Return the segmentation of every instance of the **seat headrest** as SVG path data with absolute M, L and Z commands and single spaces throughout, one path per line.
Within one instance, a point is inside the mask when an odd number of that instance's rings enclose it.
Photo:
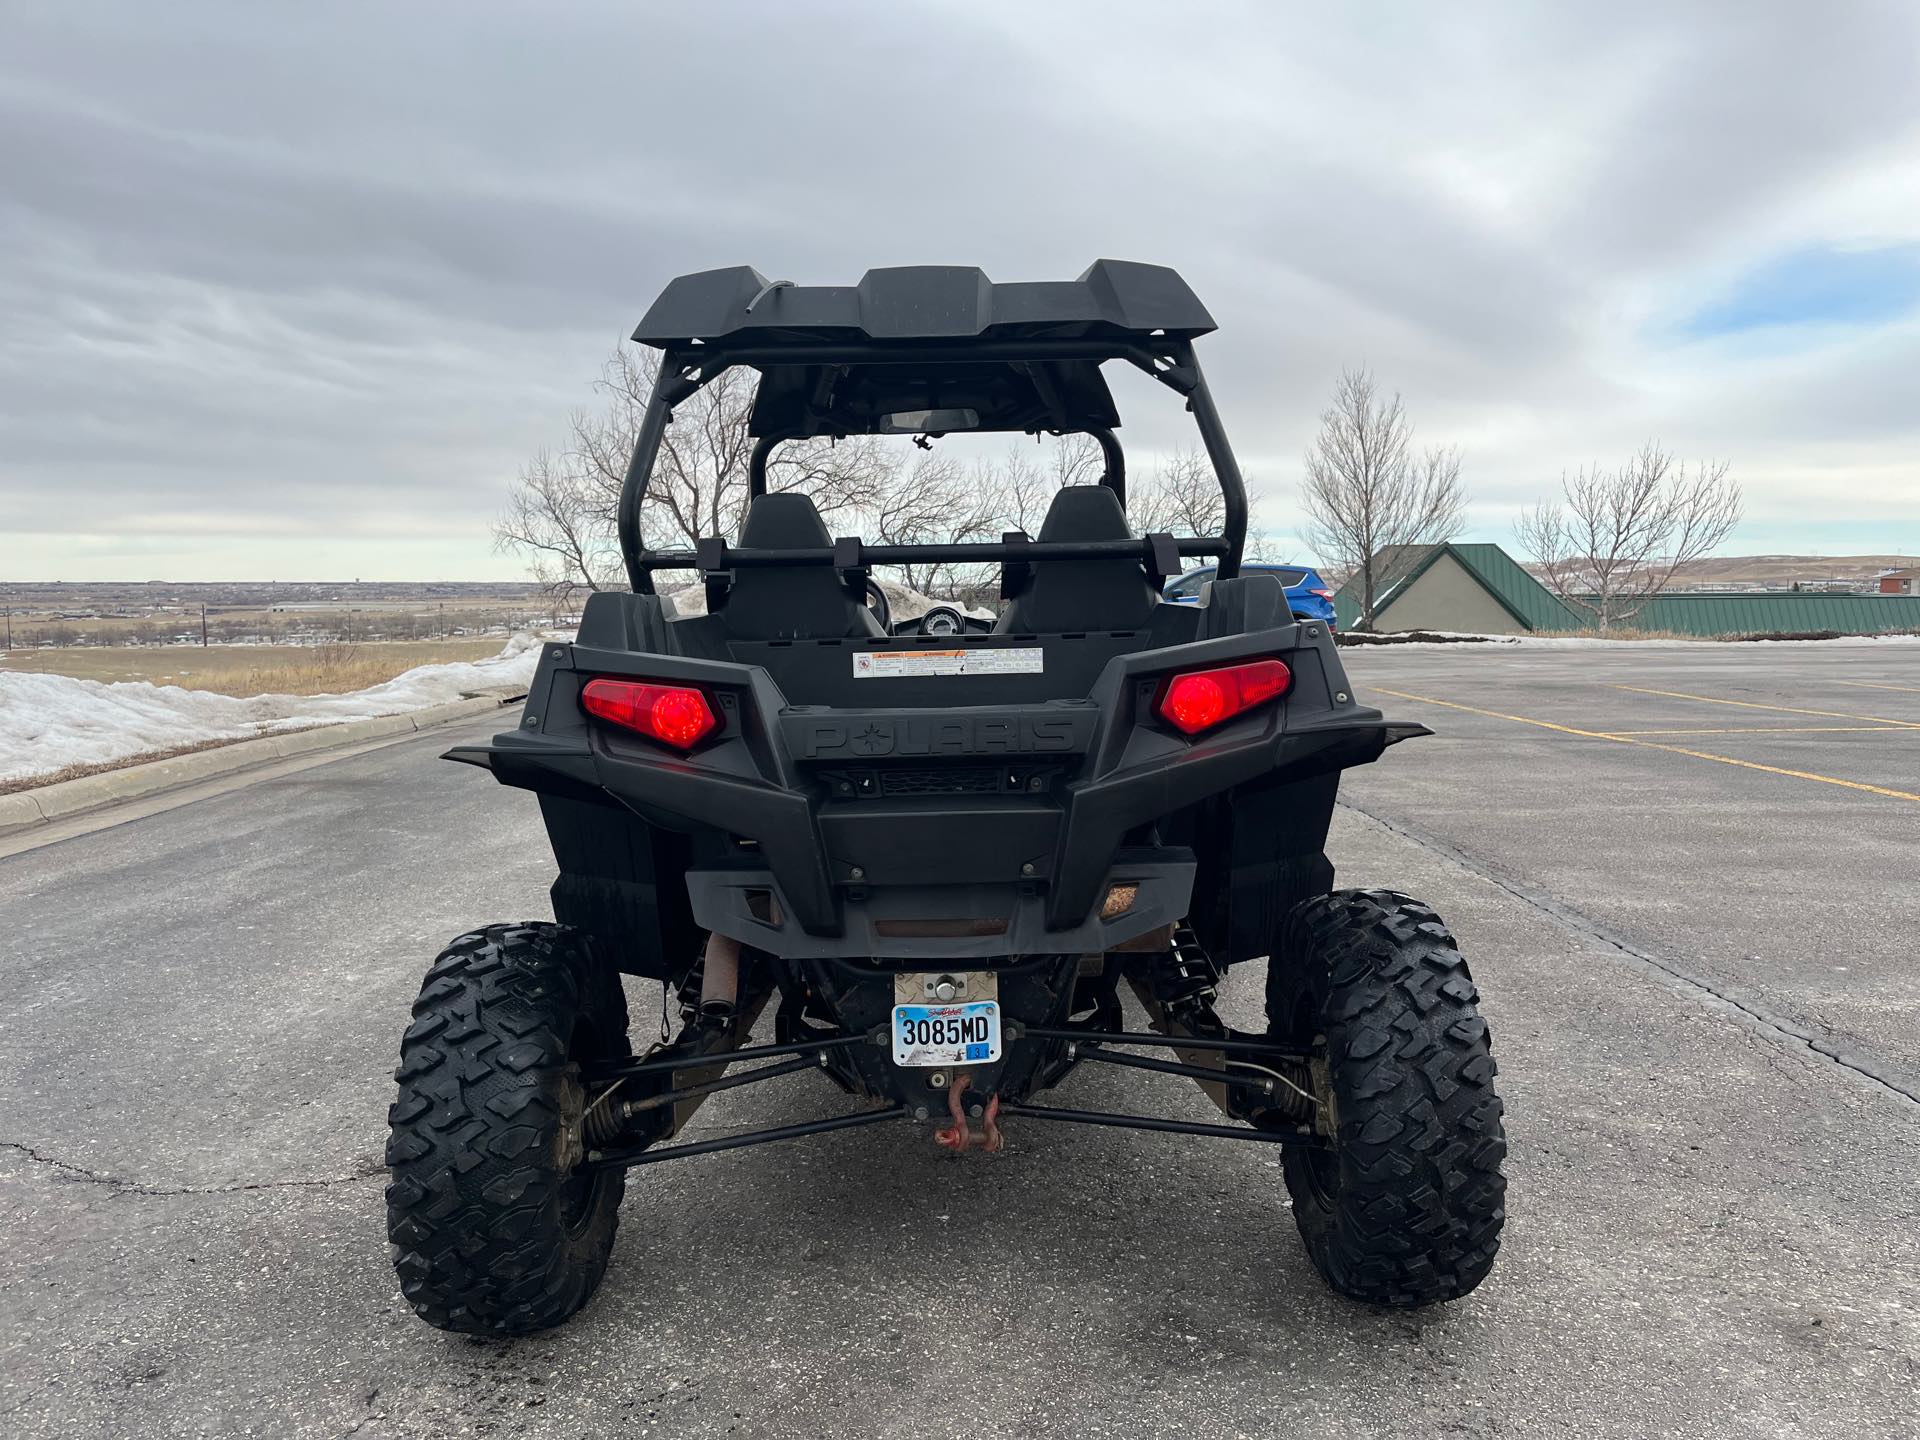
M 804 494 L 793 492 L 763 494 L 751 501 L 743 524 L 739 543 L 742 548 L 774 549 L 831 548 L 832 540 L 812 500 Z
M 1061 540 L 1090 541 L 1128 539 L 1130 535 L 1124 511 L 1114 491 L 1102 485 L 1073 485 L 1059 489 L 1050 505 L 1038 538 L 1042 542 Z
M 1140 558 L 1120 555 L 1099 558 L 1034 560 L 1023 592 L 1014 596 L 995 627 L 1004 633 L 1045 633 L 1134 629 L 1148 623 L 1159 602 L 1159 588 L 1149 581 Z M 1065 486 L 1053 498 L 1038 538 L 1042 542 L 1126 540 L 1132 538 L 1121 503 L 1112 490 L 1100 485 Z
M 730 638 L 750 640 L 819 639 L 874 636 L 882 633 L 864 603 L 846 591 L 836 571 L 825 564 L 739 568 L 717 612 Z M 832 540 L 812 500 L 801 493 L 765 494 L 751 500 L 740 533 L 740 549 L 831 549 Z

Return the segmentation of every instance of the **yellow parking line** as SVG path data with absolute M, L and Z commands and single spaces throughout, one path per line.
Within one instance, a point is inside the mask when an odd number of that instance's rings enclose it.
M 1896 790 L 1809 772 L 1791 769 L 1664 744 L 1611 732 L 1599 732 L 1462 704 L 1407 692 L 1375 686 L 1370 688 L 1379 693 L 1532 726 L 1571 735 L 1654 749 L 1781 776 L 1806 780 L 1920 803 L 1920 794 Z
M 1763 734 L 1848 733 L 1899 733 L 1905 726 L 1880 724 L 1876 725 L 1837 727 L 1805 727 L 1793 726 L 1616 730 L 1607 733 L 1620 736 L 1653 736 L 1731 734 Z
M 1871 721 L 1881 724 L 1920 730 L 1920 722 L 1860 714 L 1742 701 L 1614 683 L 1609 688 L 1651 695 L 1685 699 L 1728 706 L 1824 717 Z
M 1845 685 L 1867 688 L 1872 688 L 1906 692 L 1911 693 L 1920 693 L 1920 686 L 1906 686 L 1880 682 L 1865 682 L 1853 680 L 1837 679 L 1830 682 Z

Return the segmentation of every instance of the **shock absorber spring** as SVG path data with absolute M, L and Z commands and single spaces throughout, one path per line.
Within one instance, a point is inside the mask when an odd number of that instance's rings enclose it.
M 621 1138 L 624 1126 L 624 1104 L 615 1094 L 624 1082 L 617 1080 L 589 1104 L 583 1117 L 582 1130 L 587 1146 L 594 1149 L 604 1148 Z
M 1320 1107 L 1314 1088 L 1314 1081 L 1308 1064 L 1297 1061 L 1281 1061 L 1271 1066 L 1261 1065 L 1260 1069 L 1270 1074 L 1279 1081 L 1269 1097 L 1271 1107 L 1294 1123 L 1307 1124 L 1315 1122 Z

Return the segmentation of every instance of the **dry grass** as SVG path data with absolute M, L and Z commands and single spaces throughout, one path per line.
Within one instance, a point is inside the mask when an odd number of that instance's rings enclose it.
M 354 690 L 381 683 L 422 664 L 478 660 L 499 653 L 503 641 L 493 639 L 378 642 L 307 647 L 271 646 L 84 647 L 12 651 L 0 655 L 0 670 L 57 674 L 102 681 L 146 681 L 237 696 L 277 693 L 306 695 Z

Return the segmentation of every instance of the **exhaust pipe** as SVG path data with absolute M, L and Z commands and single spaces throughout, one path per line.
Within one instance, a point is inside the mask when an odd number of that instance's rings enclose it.
M 725 1027 L 731 1024 L 737 1011 L 740 974 L 740 943 L 734 939 L 715 933 L 709 936 L 703 955 L 699 1012 L 700 1020 Z

